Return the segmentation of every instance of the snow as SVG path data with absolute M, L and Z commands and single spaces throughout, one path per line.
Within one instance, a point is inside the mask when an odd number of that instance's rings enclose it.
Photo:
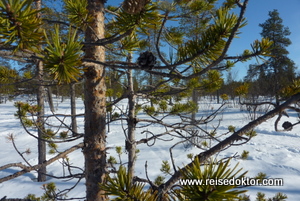
M 284 132 L 278 132 L 274 131 L 274 122 L 276 117 L 263 123 L 256 128 L 257 136 L 253 138 L 250 142 L 241 146 L 234 146 L 220 153 L 215 157 L 220 158 L 229 157 L 236 154 L 240 154 L 245 150 L 250 152 L 247 160 L 241 160 L 236 158 L 232 160 L 232 166 L 239 161 L 239 167 L 248 172 L 247 177 L 253 177 L 262 172 L 267 174 L 268 178 L 284 178 L 284 186 L 252 186 L 247 188 L 248 192 L 245 194 L 250 195 L 251 200 L 255 200 L 256 192 L 263 192 L 269 197 L 274 196 L 278 191 L 287 194 L 289 201 L 298 201 L 300 196 L 300 148 L 299 144 L 300 138 L 300 126 L 294 127 L 292 131 Z M 8 134 L 14 134 L 17 147 L 22 152 L 30 148 L 31 154 L 25 156 L 28 161 L 33 165 L 37 165 L 37 141 L 26 133 L 20 124 L 19 120 L 14 117 L 16 109 L 13 105 L 15 100 L 0 104 L 0 166 L 10 163 L 23 162 L 21 158 L 14 149 L 11 142 L 7 138 Z M 59 190 L 70 188 L 76 184 L 77 180 L 60 180 L 49 177 L 46 182 L 40 183 L 35 181 L 37 176 L 36 172 L 32 171 L 16 178 L 2 183 L 0 183 L 0 198 L 6 196 L 9 198 L 23 198 L 30 193 L 40 197 L 43 193 L 42 185 L 45 183 L 54 182 Z M 136 175 L 145 178 L 145 166 L 146 160 L 148 165 L 147 170 L 149 178 L 153 179 L 162 174 L 160 171 L 162 160 L 170 161 L 169 147 L 175 142 L 169 141 L 161 141 L 157 140 L 154 146 L 138 145 L 139 152 L 136 167 Z M 227 132 L 228 125 L 233 125 L 238 129 L 242 127 L 250 121 L 250 117 L 247 111 L 241 111 L 237 104 L 227 105 L 227 109 L 206 128 L 213 129 L 213 126 L 217 126 L 220 119 L 221 123 L 218 132 L 223 133 Z M 120 121 L 111 123 L 107 140 L 107 147 L 124 146 L 124 135 Z M 180 145 L 173 149 L 175 163 L 178 167 L 191 161 L 185 156 L 189 153 L 197 154 L 200 151 L 193 147 L 187 149 Z M 221 105 L 203 99 L 200 103 L 199 117 L 206 115 Z M 68 198 L 77 197 L 77 200 L 84 200 L 85 192 L 84 179 L 82 179 L 76 187 L 68 193 Z M 83 168 L 84 160 L 81 150 L 76 150 L 68 155 L 71 164 Z M 61 114 L 70 114 L 69 99 L 64 99 L 64 103 L 59 99 L 55 99 L 55 103 L 57 108 L 57 112 Z M 47 167 L 48 174 L 57 176 L 62 175 L 62 159 Z M 0 171 L 0 178 L 10 175 L 20 170 L 20 168 L 10 168 Z M 63 144 L 59 144 L 59 150 L 63 150 L 81 142 L 82 138 L 74 142 Z M 148 130 L 156 134 L 163 132 L 163 127 L 156 125 L 152 125 Z M 290 118 L 284 117 L 281 121 L 281 123 L 287 120 L 293 123 L 297 121 L 297 114 L 293 112 Z M 77 113 L 84 113 L 84 106 L 82 101 L 78 98 L 77 103 Z M 78 121 L 79 132 L 83 132 L 83 126 L 84 120 L 81 116 Z M 136 137 L 140 139 L 146 136 L 140 132 L 145 128 L 138 128 L 136 132 Z M 109 149 L 108 153 L 118 159 L 117 155 L 114 149 Z M 127 155 L 123 148 L 122 162 L 126 162 Z M 120 108 L 126 108 L 126 100 L 120 104 Z M 175 117 L 166 119 L 169 123 L 176 121 Z M 148 118 L 142 113 L 137 117 L 142 118 Z M 79 173 L 80 171 L 74 169 L 74 173 Z M 51 114 L 48 108 L 46 114 Z M 27 100 L 24 97 L 18 100 Z M 49 154 L 47 158 L 54 157 Z M 70 120 L 66 119 L 69 125 Z

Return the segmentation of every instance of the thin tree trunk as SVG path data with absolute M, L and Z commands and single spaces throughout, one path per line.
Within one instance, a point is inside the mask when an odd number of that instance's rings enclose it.
M 38 138 L 39 136 L 38 143 L 38 163 L 41 164 L 45 162 L 46 160 L 46 142 L 40 139 L 44 138 L 44 95 L 43 76 L 43 63 L 42 61 L 38 61 L 37 68 L 38 66 L 38 78 L 39 84 L 37 96 L 37 104 L 40 109 L 37 115 L 37 122 L 39 126 L 38 129 Z M 46 181 L 46 166 L 42 166 L 42 167 L 38 169 L 38 182 L 42 182 Z
M 126 142 L 126 148 L 128 152 L 128 172 L 132 179 L 134 175 L 135 164 L 136 160 L 136 148 L 135 133 L 136 123 L 135 112 L 136 96 L 134 92 L 134 87 L 133 83 L 132 70 L 128 70 L 128 104 L 129 110 L 127 123 L 128 125 L 128 132 Z M 129 55 L 129 63 L 130 61 L 131 55 Z
M 71 123 L 72 133 L 74 137 L 78 132 L 77 128 L 76 111 L 76 97 L 75 84 L 77 83 L 73 82 L 71 83 L 70 84 L 70 97 L 71 101 L 70 99 L 71 105 Z
M 149 84 L 152 88 L 153 86 L 153 77 L 151 73 L 149 75 Z M 153 101 L 150 99 L 150 103 L 151 107 L 154 107 Z
M 37 65 L 38 77 L 39 84 L 37 96 L 37 104 L 40 109 L 40 110 L 37 115 L 37 122 L 39 126 L 38 129 L 38 138 L 39 136 L 38 145 L 38 163 L 41 164 L 45 162 L 46 160 L 46 142 L 40 139 L 44 138 L 44 91 L 43 80 L 44 82 L 43 73 L 44 75 L 43 68 L 43 63 L 42 61 L 38 61 Z M 46 166 L 41 166 L 38 170 L 38 182 L 42 182 L 46 181 Z M 36 9 L 40 11 L 42 4 L 41 0 L 35 0 Z M 41 13 L 37 13 L 37 17 L 41 17 Z
M 194 89 L 192 93 L 192 101 L 197 104 L 198 107 L 198 97 L 196 89 Z M 192 124 L 195 124 L 196 120 L 196 115 L 198 111 L 193 111 L 191 116 Z
M 55 110 L 53 102 L 52 91 L 52 89 L 49 85 L 47 88 L 47 95 L 49 106 L 51 112 L 54 112 Z
M 85 122 L 84 129 L 85 129 L 83 153 L 85 158 L 85 168 L 86 190 L 86 201 L 104 201 L 108 200 L 108 196 L 104 195 L 105 191 L 101 190 L 99 184 L 104 184 L 106 177 L 106 128 L 106 96 L 105 73 L 104 66 L 99 64 L 90 63 L 86 62 L 85 65 L 86 69 L 85 74 L 85 96 L 84 100 L 85 106 Z M 87 8 L 92 19 L 85 33 L 85 41 L 88 43 L 92 43 L 104 38 L 104 0 L 88 0 L 88 4 Z M 105 61 L 105 48 L 102 46 L 90 46 L 85 49 L 85 58 L 103 62 Z
M 220 96 L 219 92 L 220 94 L 219 90 L 219 88 L 216 92 L 217 98 L 217 104 L 221 103 L 220 102 Z

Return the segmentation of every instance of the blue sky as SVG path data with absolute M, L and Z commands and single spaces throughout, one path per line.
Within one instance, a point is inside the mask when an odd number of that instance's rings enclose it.
M 283 25 L 289 27 L 291 34 L 289 37 L 292 42 L 292 44 L 287 48 L 290 53 L 289 56 L 296 64 L 298 68 L 297 72 L 300 72 L 300 11 L 299 13 L 300 5 L 300 0 L 250 0 L 248 6 L 246 13 L 246 17 L 249 24 L 242 29 L 242 33 L 239 38 L 234 41 L 230 50 L 230 53 L 234 55 L 240 53 L 244 49 L 250 48 L 250 44 L 255 40 L 261 38 L 260 33 L 263 29 L 258 24 L 263 23 L 269 18 L 269 11 L 278 10 L 279 14 L 283 21 Z M 241 79 L 246 74 L 248 66 L 252 63 L 256 63 L 256 59 L 251 62 L 237 64 L 233 71 L 237 72 L 237 79 Z

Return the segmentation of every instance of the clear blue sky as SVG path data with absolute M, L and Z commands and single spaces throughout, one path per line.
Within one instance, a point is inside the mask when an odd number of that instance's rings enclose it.
M 240 38 L 236 39 L 231 48 L 230 51 L 231 54 L 236 54 L 246 48 L 250 48 L 249 44 L 253 41 L 257 39 L 261 38 L 260 33 L 263 29 L 258 24 L 263 23 L 269 18 L 268 12 L 277 9 L 279 14 L 283 21 L 283 25 L 289 27 L 291 34 L 289 37 L 292 42 L 292 44 L 287 48 L 290 53 L 289 56 L 296 64 L 298 68 L 297 72 L 300 72 L 300 8 L 300 0 L 250 0 L 249 3 L 246 14 L 248 25 L 243 28 Z M 246 73 L 248 65 L 257 61 L 253 60 L 252 62 L 244 63 L 237 64 L 234 70 L 238 72 L 237 79 L 241 79 Z
M 244 49 L 251 49 L 250 44 L 255 40 L 261 38 L 260 33 L 262 29 L 258 24 L 263 23 L 270 17 L 268 15 L 269 11 L 278 10 L 280 16 L 283 20 L 283 25 L 289 27 L 291 34 L 289 37 L 293 44 L 287 48 L 290 53 L 289 57 L 294 61 L 299 69 L 296 71 L 300 73 L 300 8 L 300 0 L 249 0 L 248 9 L 247 7 L 246 16 L 248 23 L 241 31 L 240 38 L 236 38 L 230 49 L 229 54 L 236 55 L 242 53 Z M 235 71 L 237 75 L 236 79 L 242 79 L 246 74 L 249 64 L 256 63 L 256 59 L 249 62 L 237 64 L 233 71 Z M 119 4 L 122 0 L 108 0 L 108 4 Z

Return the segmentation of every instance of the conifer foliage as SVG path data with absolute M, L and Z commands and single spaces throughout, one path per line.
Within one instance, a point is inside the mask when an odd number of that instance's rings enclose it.
M 292 84 L 295 79 L 295 65 L 293 61 L 288 57 L 289 52 L 286 48 L 291 44 L 291 40 L 287 37 L 292 33 L 289 30 L 289 28 L 284 26 L 283 21 L 280 16 L 278 10 L 274 10 L 269 12 L 269 18 L 263 23 L 259 25 L 262 29 L 261 36 L 268 39 L 273 42 L 269 57 L 261 64 L 255 65 L 251 65 L 248 72 L 248 78 L 252 79 L 254 82 L 261 95 L 268 95 L 276 97 L 276 104 L 279 104 L 281 97 L 281 91 L 288 86 Z
M 284 105 L 250 125 L 233 132 L 225 141 L 222 134 L 206 129 L 208 124 L 221 112 L 225 102 L 219 108 L 212 110 L 210 115 L 193 120 L 188 116 L 197 110 L 197 103 L 187 100 L 193 91 L 200 88 L 210 92 L 220 88 L 222 81 L 220 72 L 231 67 L 236 63 L 253 57 L 268 56 L 273 42 L 266 38 L 254 41 L 252 45 L 239 55 L 229 56 L 228 52 L 230 45 L 246 24 L 244 16 L 249 0 L 207 0 L 177 1 L 125 0 L 118 6 L 107 6 L 110 1 L 100 0 L 66 0 L 62 2 L 65 19 L 56 18 L 52 20 L 35 15 L 39 12 L 49 13 L 49 9 L 36 10 L 32 0 L 2 0 L 0 4 L 0 47 L 7 52 L 0 52 L 0 56 L 10 54 L 15 59 L 33 63 L 39 62 L 56 85 L 84 79 L 84 99 L 85 109 L 83 134 L 74 133 L 61 119 L 61 124 L 67 130 L 54 132 L 46 127 L 40 129 L 44 134 L 41 138 L 49 143 L 52 152 L 56 154 L 57 148 L 55 143 L 76 140 L 83 137 L 83 143 L 69 149 L 81 148 L 84 156 L 84 171 L 81 176 L 85 178 L 87 201 L 106 201 L 111 198 L 107 195 L 119 196 L 114 200 L 170 200 L 177 197 L 171 196 L 177 185 L 180 178 L 200 177 L 207 178 L 208 175 L 216 177 L 242 177 L 234 169 L 227 169 L 229 162 L 220 163 L 218 167 L 210 165 L 202 172 L 200 166 L 210 161 L 210 157 L 242 140 L 249 141 L 254 135 L 246 135 L 253 131 L 253 127 L 279 113 L 279 110 L 299 100 L 297 94 Z M 174 145 L 170 146 L 170 158 L 174 172 L 165 180 L 155 184 L 148 178 L 137 178 L 134 173 L 139 144 L 154 146 L 158 140 L 174 140 Z M 115 120 L 124 123 L 120 135 L 124 140 L 124 146 L 129 154 L 127 161 L 129 174 L 121 161 L 117 165 L 112 157 L 108 158 L 107 135 L 107 126 Z M 235 198 L 244 191 L 231 190 L 237 186 L 220 186 L 214 191 L 200 187 L 182 187 L 182 192 L 175 191 L 191 200 L 200 199 L 204 190 L 214 201 L 223 198 Z M 177 168 L 172 149 L 185 143 L 191 143 L 200 151 L 190 163 Z M 34 116 L 41 108 L 27 104 L 17 103 L 18 110 L 17 114 L 24 127 L 39 128 L 40 124 L 34 122 Z M 185 25 L 175 23 L 190 15 L 197 15 L 201 29 L 195 38 L 182 31 L 185 27 L 194 25 L 193 21 L 186 21 Z M 153 123 L 162 127 L 161 133 L 154 133 L 147 127 Z M 128 110 L 118 109 L 116 104 L 123 100 L 128 100 Z M 147 77 L 139 83 L 134 79 L 132 71 Z M 143 138 L 135 138 L 136 128 L 143 129 L 140 133 Z M 147 115 L 146 120 L 138 117 L 140 111 Z M 169 117 L 176 117 L 173 123 L 166 121 Z M 215 145 L 211 148 L 206 140 L 213 141 Z M 163 47 L 168 47 L 172 50 L 168 55 Z M 53 160 L 45 161 L 38 165 L 44 166 Z M 145 101 L 139 105 L 138 97 L 142 97 Z M 61 152 L 52 160 L 65 156 Z M 68 158 L 64 158 L 66 164 L 71 168 Z M 140 58 L 134 62 L 132 55 Z M 78 178 L 78 174 L 69 177 Z M 195 196 L 191 191 L 199 192 Z M 46 24 L 53 28 L 46 28 Z M 112 99 L 109 94 L 115 95 Z M 109 119 L 106 114 L 111 114 Z M 232 12 L 236 8 L 237 12 Z
M 78 77 L 80 77 L 82 73 L 81 70 L 82 70 L 81 51 L 82 45 L 80 41 L 77 36 L 77 32 L 70 29 L 67 37 L 66 42 L 61 41 L 58 25 L 57 27 L 56 25 L 54 31 L 50 33 L 50 39 L 46 38 L 48 46 L 44 49 L 46 53 L 44 59 L 45 70 L 49 71 L 50 74 L 53 75 L 53 79 L 58 80 L 58 83 L 63 83 L 61 82 L 69 83 L 72 81 L 77 81 Z
M 15 47 L 22 49 L 33 49 L 37 47 L 40 43 L 43 37 L 43 33 L 40 27 L 42 24 L 42 19 L 36 17 L 36 13 L 42 12 L 33 8 L 33 0 L 21 1 L 23 0 L 4 0 L 0 2 L 0 17 L 1 21 L 0 30 L 0 44 L 9 45 L 16 42 L 17 46 Z
M 241 179 L 245 176 L 247 172 L 240 173 L 242 169 L 236 170 L 237 165 L 231 169 L 229 166 L 230 160 L 220 162 L 216 164 L 212 163 L 208 165 L 204 165 L 202 168 L 199 161 L 196 157 L 194 164 L 190 167 L 189 167 L 187 172 L 183 172 L 183 179 L 189 180 L 191 181 L 196 180 L 206 182 L 212 180 L 217 183 L 221 181 L 237 179 Z M 237 185 L 225 185 L 204 183 L 201 185 L 183 185 L 181 191 L 178 192 L 184 197 L 179 200 L 225 200 L 238 199 L 240 195 L 246 192 L 245 190 L 238 190 Z

